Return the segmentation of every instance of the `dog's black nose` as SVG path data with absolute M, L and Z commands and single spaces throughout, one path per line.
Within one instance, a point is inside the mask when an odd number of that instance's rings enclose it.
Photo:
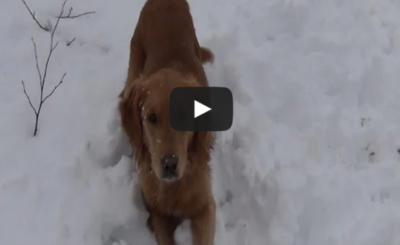
M 164 178 L 172 178 L 177 176 L 177 171 L 178 159 L 175 155 L 171 154 L 167 154 L 163 156 L 161 160 L 161 164 Z

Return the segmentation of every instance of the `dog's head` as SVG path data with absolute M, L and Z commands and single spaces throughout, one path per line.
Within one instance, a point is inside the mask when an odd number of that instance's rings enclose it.
M 204 137 L 208 132 L 201 132 L 179 131 L 173 129 L 170 124 L 169 111 L 170 92 L 177 87 L 194 87 L 199 86 L 194 79 L 183 77 L 180 73 L 170 70 L 162 70 L 147 79 L 139 79 L 126 88 L 121 97 L 120 106 L 121 119 L 123 127 L 134 146 L 135 154 L 149 154 L 151 161 L 151 167 L 156 176 L 161 180 L 168 182 L 179 180 L 188 169 L 188 165 L 195 152 L 205 152 L 208 158 L 207 143 L 204 145 Z

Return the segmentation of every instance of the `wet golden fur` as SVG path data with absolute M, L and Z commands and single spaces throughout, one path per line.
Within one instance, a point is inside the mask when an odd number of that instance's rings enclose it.
M 211 170 L 209 165 L 210 153 L 214 141 L 211 132 L 181 132 L 172 129 L 169 122 L 169 98 L 171 90 L 177 87 L 184 87 L 209 86 L 202 63 L 214 61 L 211 50 L 199 46 L 188 4 L 185 0 L 148 0 L 142 9 L 131 43 L 128 74 L 124 89 L 121 93 L 119 107 L 122 125 L 132 144 L 137 162 L 140 188 L 149 213 L 148 225 L 154 231 L 156 239 L 159 245 L 175 245 L 174 235 L 175 229 L 183 219 L 190 219 L 193 241 L 193 245 L 213 245 L 215 232 L 215 211 L 216 207 L 211 188 Z M 162 155 L 170 152 L 177 155 L 179 159 L 178 166 L 178 180 L 169 182 L 161 179 L 160 159 Z

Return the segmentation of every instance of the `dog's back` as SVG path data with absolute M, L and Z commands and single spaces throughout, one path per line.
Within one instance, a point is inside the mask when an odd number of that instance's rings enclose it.
M 141 73 L 142 76 L 148 76 L 163 68 L 172 68 L 181 72 L 192 75 L 196 78 L 201 85 L 208 86 L 207 80 L 202 63 L 212 61 L 213 57 L 211 51 L 200 47 L 196 36 L 192 18 L 187 0 L 148 0 L 145 4 L 141 12 L 137 28 L 131 42 L 131 49 L 139 44 L 143 51 L 144 60 Z

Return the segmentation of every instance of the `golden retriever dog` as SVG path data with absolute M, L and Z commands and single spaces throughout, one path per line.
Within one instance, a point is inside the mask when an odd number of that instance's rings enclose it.
M 174 233 L 177 227 L 183 220 L 187 219 L 191 220 L 191 231 L 194 245 L 213 245 L 215 233 L 215 219 L 216 205 L 212 192 L 211 181 L 210 154 L 214 141 L 213 135 L 209 132 L 176 131 L 170 126 L 169 111 L 170 92 L 177 87 L 207 87 L 208 83 L 202 63 L 213 62 L 214 56 L 210 50 L 200 46 L 197 39 L 189 6 L 186 0 L 147 0 L 140 14 L 139 19 L 131 40 L 129 66 L 127 78 L 124 89 L 120 95 L 119 108 L 122 126 L 128 137 L 134 150 L 138 170 L 139 182 L 143 200 L 149 213 L 147 225 L 154 232 L 158 245 L 175 245 Z

